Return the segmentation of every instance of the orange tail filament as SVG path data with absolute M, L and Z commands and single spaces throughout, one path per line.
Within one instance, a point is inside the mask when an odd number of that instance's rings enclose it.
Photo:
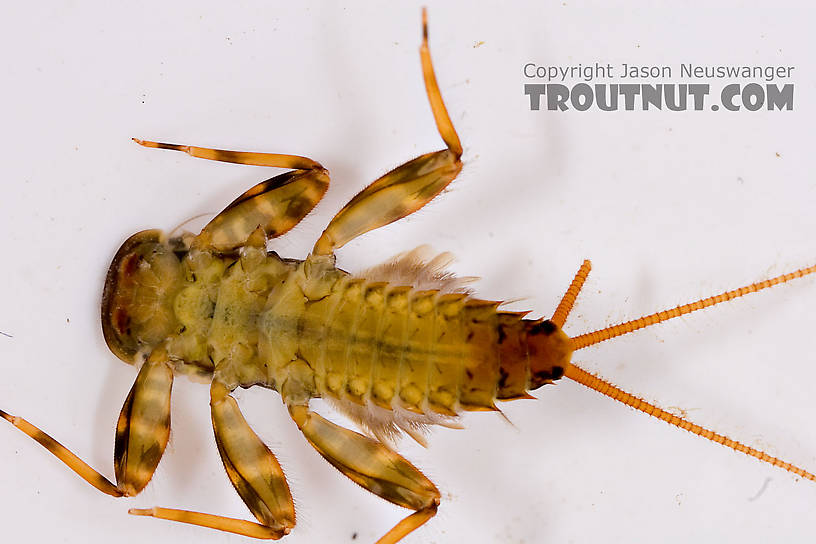
M 622 390 L 616 386 L 582 369 L 574 364 L 568 364 L 564 372 L 565 376 L 612 399 L 692 433 L 760 460 L 812 481 L 816 481 L 815 475 L 799 467 L 693 423 L 683 418 L 670 413 Z M 668 310 L 659 312 L 572 338 L 572 346 L 575 351 L 621 335 L 705 308 L 780 284 L 816 272 L 815 265 L 706 298 Z M 589 261 L 584 261 L 556 310 L 551 321 L 561 328 L 566 320 L 591 268 Z
M 690 422 L 683 418 L 672 414 L 624 391 L 610 383 L 572 364 L 565 371 L 565 376 L 589 388 L 647 414 L 697 435 L 768 463 L 810 480 L 816 481 L 815 475 L 803 469 L 722 435 Z
M 582 264 L 569 287 L 552 316 L 551 321 L 560 328 L 564 325 L 577 297 L 585 282 L 591 269 L 591 262 L 585 259 Z
M 740 297 L 746 294 L 756 292 L 816 272 L 816 265 L 801 269 L 766 280 L 732 290 L 671 309 L 659 312 L 630 321 L 573 337 L 573 347 L 576 351 L 612 338 L 626 334 L 642 328 L 646 327 L 736 298 Z

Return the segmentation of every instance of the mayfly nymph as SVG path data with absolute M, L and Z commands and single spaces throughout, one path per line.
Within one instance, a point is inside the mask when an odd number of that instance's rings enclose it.
M 130 509 L 130 513 L 187 523 L 258 538 L 279 539 L 295 527 L 295 507 L 284 473 L 274 454 L 248 425 L 231 393 L 237 388 L 257 385 L 277 391 L 304 437 L 329 463 L 365 489 L 412 512 L 377 541 L 393 544 L 435 516 L 442 496 L 433 482 L 394 449 L 394 441 L 402 432 L 424 442 L 423 430 L 432 425 L 455 425 L 464 411 L 497 411 L 496 402 L 530 398 L 529 391 L 566 377 L 655 417 L 813 481 L 812 473 L 697 425 L 631 395 L 571 362 L 573 352 L 612 338 L 815 272 L 816 265 L 614 326 L 571 337 L 562 330 L 591 266 L 585 261 L 550 319 L 530 319 L 525 312 L 504 311 L 499 302 L 479 299 L 469 290 L 467 279 L 447 273 L 448 258 L 415 249 L 356 275 L 336 267 L 335 251 L 354 238 L 417 211 L 443 191 L 462 169 L 462 146 L 441 97 L 432 66 L 424 11 L 420 56 L 427 95 L 445 149 L 421 155 L 384 174 L 349 201 L 330 222 L 305 260 L 287 259 L 267 250 L 267 240 L 284 235 L 313 209 L 329 188 L 329 172 L 315 160 L 295 155 L 231 151 L 139 140 L 144 147 L 181 151 L 202 159 L 290 169 L 245 191 L 197 234 L 169 235 L 150 229 L 128 237 L 115 256 L 106 277 L 101 311 L 104 336 L 111 351 L 124 362 L 141 367 L 116 424 L 113 483 L 38 428 L 1 410 L 0 415 L 37 441 L 98 490 L 115 497 L 139 495 L 151 479 L 167 446 L 170 432 L 170 396 L 176 372 L 209 381 L 211 416 L 218 451 L 228 478 L 258 522 L 171 508 Z M 310 401 L 325 398 L 362 428 L 362 434 L 334 424 L 311 409 Z

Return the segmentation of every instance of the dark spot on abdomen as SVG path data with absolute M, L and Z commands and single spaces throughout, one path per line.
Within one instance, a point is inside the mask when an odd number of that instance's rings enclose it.
M 541 334 L 545 335 L 549 335 L 556 331 L 557 329 L 556 325 L 550 320 L 547 320 L 540 322 L 533 325 L 528 328 L 527 333 L 531 335 L 537 335 Z

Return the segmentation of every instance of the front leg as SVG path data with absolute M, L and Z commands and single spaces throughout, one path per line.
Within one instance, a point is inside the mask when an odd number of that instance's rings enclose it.
M 369 491 L 393 503 L 416 511 L 401 521 L 380 539 L 376 544 L 394 544 L 432 518 L 436 513 L 440 500 L 439 491 L 432 482 L 406 459 L 375 440 L 339 426 L 314 413 L 305 405 L 289 406 L 290 415 L 311 444 L 325 459 L 353 481 Z
M 247 243 L 251 235 L 260 228 L 269 239 L 285 234 L 305 217 L 322 198 L 329 186 L 329 173 L 319 163 L 306 157 L 294 155 L 224 150 L 135 139 L 136 143 L 149 148 L 180 151 L 197 158 L 238 164 L 293 169 L 258 184 L 243 193 L 208 223 L 193 242 L 196 247 L 207 248 L 219 252 L 228 252 Z
M 152 477 L 165 450 L 170 434 L 170 399 L 173 380 L 173 373 L 166 352 L 162 349 L 153 353 L 143 365 L 124 404 L 117 424 L 114 454 L 114 462 L 117 485 L 127 496 L 134 496 L 141 492 Z
M 173 380 L 173 372 L 164 351 L 160 350 L 153 353 L 142 366 L 121 411 L 117 425 L 114 453 L 114 462 L 117 485 L 115 485 L 56 440 L 25 420 L 0 410 L 0 416 L 42 445 L 70 469 L 100 491 L 115 497 L 136 495 L 145 487 L 152 477 L 168 442 L 170 429 L 170 398 Z

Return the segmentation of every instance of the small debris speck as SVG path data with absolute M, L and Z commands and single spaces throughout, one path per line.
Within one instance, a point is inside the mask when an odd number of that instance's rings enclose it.
M 358 533 L 356 532 L 354 532 L 351 537 L 352 540 L 356 540 L 358 536 Z
M 0 331 L 0 335 L 2 335 L 9 338 L 13 338 L 14 337 L 10 334 Z
M 781 154 L 779 152 L 775 152 L 776 157 L 781 158 Z
M 473 46 L 473 48 L 477 48 L 484 44 L 486 42 L 482 41 L 477 41 Z
M 761 487 L 757 493 L 752 497 L 751 497 L 747 500 L 751 501 L 754 501 L 760 497 L 766 490 L 771 480 L 770 476 L 764 480 L 764 481 Z

